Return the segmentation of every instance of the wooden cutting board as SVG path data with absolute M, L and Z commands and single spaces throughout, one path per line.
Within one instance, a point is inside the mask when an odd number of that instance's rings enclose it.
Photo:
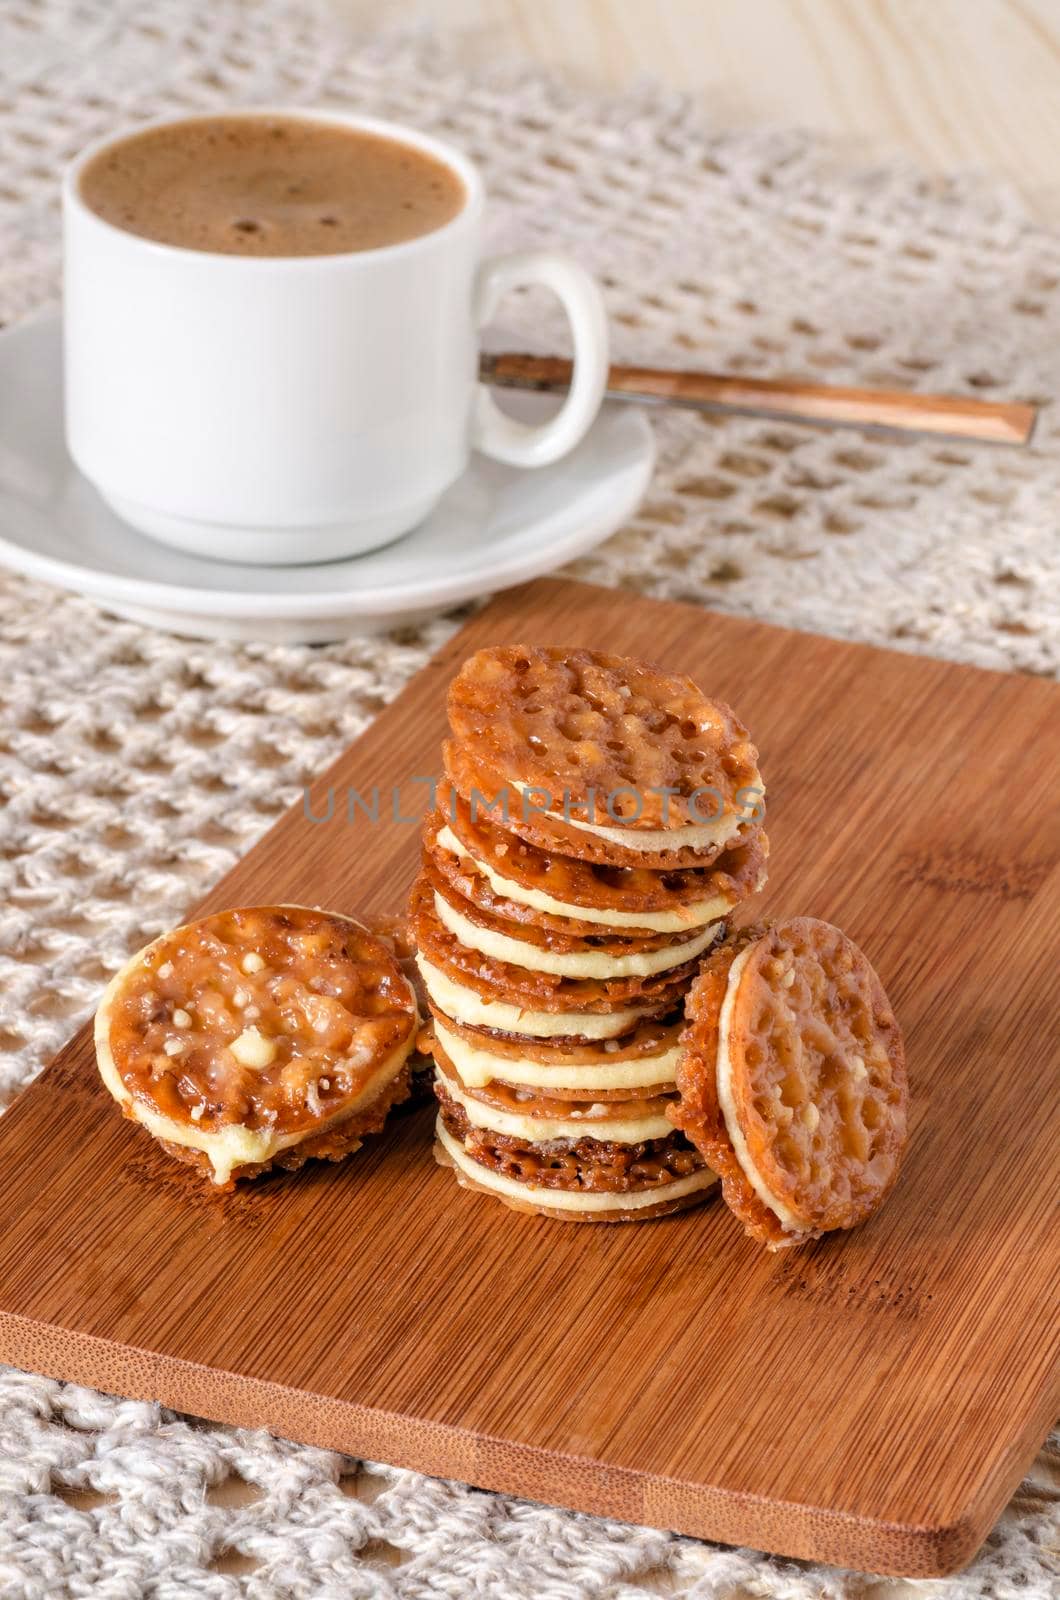
M 522 1496 L 787 1554 L 901 1575 L 940 1575 L 965 1564 L 983 1540 L 1060 1408 L 1056 1196 L 1058 1018 L 1055 769 L 1049 770 L 1060 698 L 1050 685 L 832 641 L 571 583 L 543 581 L 500 597 L 470 623 L 315 786 L 310 810 L 332 820 L 313 823 L 299 802 L 199 908 L 291 899 L 365 912 L 401 907 L 417 861 L 416 823 L 393 819 L 423 810 L 425 788 L 409 780 L 438 772 L 445 684 L 463 655 L 487 641 L 571 643 L 646 654 L 695 677 L 738 707 L 757 737 L 770 793 L 771 879 L 762 908 L 838 921 L 872 954 L 905 1027 L 914 1095 L 911 1148 L 898 1190 L 866 1228 L 777 1258 L 755 1247 L 720 1203 L 651 1225 L 583 1228 L 521 1215 L 463 1191 L 431 1160 L 429 1111 L 403 1115 L 350 1162 L 267 1179 L 219 1199 L 119 1115 L 97 1080 L 86 1027 L 0 1122 L 0 1358 L 39 1372 Z M 344 817 L 349 786 L 366 796 L 379 785 L 381 821 Z

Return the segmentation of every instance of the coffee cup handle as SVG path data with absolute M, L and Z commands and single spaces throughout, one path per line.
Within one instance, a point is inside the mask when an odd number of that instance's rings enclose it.
M 474 316 L 477 328 L 483 327 L 493 316 L 502 298 L 513 289 L 529 286 L 545 286 L 561 301 L 570 323 L 573 347 L 573 376 L 567 396 L 557 415 L 541 425 L 528 425 L 499 409 L 487 384 L 477 383 L 472 416 L 471 445 L 492 458 L 527 469 L 552 463 L 572 450 L 587 432 L 600 407 L 608 378 L 609 346 L 606 312 L 598 285 L 584 267 L 552 251 L 524 251 L 487 260 L 480 267 L 475 287 Z

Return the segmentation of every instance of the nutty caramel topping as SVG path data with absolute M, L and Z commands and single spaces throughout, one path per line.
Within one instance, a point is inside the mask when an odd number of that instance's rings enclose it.
M 132 1096 L 167 1116 L 208 1129 L 233 1124 L 287 1134 L 339 1115 L 410 1037 L 417 1020 L 410 988 L 389 951 L 360 925 L 322 911 L 299 907 L 272 906 L 221 912 L 161 936 L 126 975 L 110 1005 L 108 1042 L 118 1074 Z

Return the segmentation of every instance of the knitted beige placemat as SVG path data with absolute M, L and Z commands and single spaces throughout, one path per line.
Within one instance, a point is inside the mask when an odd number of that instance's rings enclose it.
M 461 71 L 459 50 L 418 36 L 356 49 L 312 7 L 273 0 L 9 0 L 0 13 L 0 316 L 9 322 L 57 295 L 57 171 L 91 137 L 151 114 L 230 103 L 335 102 L 413 122 L 453 137 L 484 165 L 492 197 L 492 243 L 502 247 L 553 241 L 574 251 L 603 278 L 620 357 L 1047 401 L 1060 387 L 1060 240 L 1029 224 L 1011 192 L 979 182 L 926 180 L 901 169 L 851 173 L 842 153 L 795 132 L 719 133 L 682 98 L 649 90 L 595 101 L 528 71 Z M 648 1595 L 811 1597 L 929 1593 L 949 1600 L 1056 1593 L 1060 1450 L 1045 1451 L 977 1563 L 958 1580 L 906 1586 L 578 1516 L 175 1416 L 160 1409 L 0 1369 L 0 1596 L 17 1600 L 342 1596 L 642 1597 Z M 103 617 L 91 604 L 6 578 L 0 581 L 0 1099 L 3 1106 L 90 1010 L 106 978 L 137 943 L 171 925 L 394 694 L 455 625 L 451 618 L 385 638 L 307 649 L 187 643 Z M 1053 675 L 1060 651 L 1060 453 L 1048 408 L 1034 447 L 1023 453 L 659 413 L 660 468 L 644 506 L 630 525 L 572 571 L 599 582 L 994 667 Z M 563 325 L 550 305 L 506 306 L 505 320 L 558 347 Z

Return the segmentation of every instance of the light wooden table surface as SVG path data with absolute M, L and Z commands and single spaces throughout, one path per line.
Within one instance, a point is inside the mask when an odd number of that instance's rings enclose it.
M 331 0 L 362 27 L 422 19 L 461 33 L 461 44 L 476 61 L 484 54 L 514 52 L 559 68 L 582 82 L 619 87 L 644 76 L 697 93 L 722 123 L 770 122 L 811 127 L 840 136 L 852 155 L 882 160 L 904 151 L 931 171 L 982 168 L 1011 179 L 1041 218 L 1060 222 L 1060 0 Z

